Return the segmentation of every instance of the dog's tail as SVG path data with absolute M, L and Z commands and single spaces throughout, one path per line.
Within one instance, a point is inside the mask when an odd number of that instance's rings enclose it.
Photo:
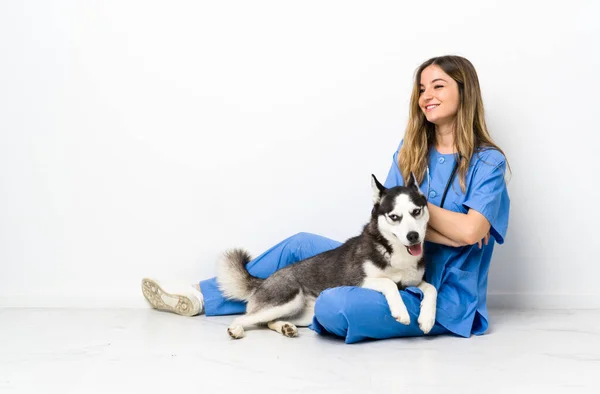
M 217 282 L 220 289 L 226 298 L 244 301 L 248 300 L 256 288 L 260 286 L 264 279 L 251 276 L 246 268 L 247 263 L 251 261 L 251 257 L 249 253 L 242 249 L 232 249 L 225 252 L 218 264 Z

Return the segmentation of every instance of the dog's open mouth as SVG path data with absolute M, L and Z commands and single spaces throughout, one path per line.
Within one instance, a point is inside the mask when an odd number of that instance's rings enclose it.
M 420 256 L 422 253 L 422 243 L 417 243 L 419 244 L 412 245 L 407 247 L 408 253 L 414 256 Z

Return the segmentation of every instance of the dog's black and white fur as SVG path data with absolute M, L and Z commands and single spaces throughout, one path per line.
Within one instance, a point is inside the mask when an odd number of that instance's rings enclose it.
M 381 292 L 387 300 L 391 314 L 398 322 L 406 325 L 410 323 L 410 317 L 398 290 L 410 286 L 418 286 L 424 294 L 418 319 L 419 326 L 424 333 L 428 333 L 434 325 L 435 318 L 437 291 L 433 286 L 423 280 L 425 267 L 422 248 L 429 218 L 426 199 L 419 189 L 415 178 L 412 173 L 406 186 L 386 188 L 372 175 L 373 205 L 370 222 L 365 225 L 361 234 L 348 240 L 338 247 L 279 270 L 266 279 L 260 279 L 250 275 L 244 266 L 252 259 L 248 253 L 240 249 L 230 250 L 219 263 L 217 281 L 226 298 L 247 301 L 247 313 L 236 318 L 228 328 L 229 335 L 236 339 L 244 337 L 244 328 L 258 324 L 266 324 L 270 328 L 286 336 L 292 337 L 297 335 L 297 326 L 308 326 L 312 322 L 315 300 L 325 289 L 343 286 L 360 286 Z

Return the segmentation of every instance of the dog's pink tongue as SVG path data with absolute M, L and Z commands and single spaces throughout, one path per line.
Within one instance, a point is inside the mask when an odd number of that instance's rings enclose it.
M 418 256 L 421 255 L 422 251 L 422 245 L 420 242 L 419 244 L 413 245 L 409 247 L 409 253 L 414 256 Z

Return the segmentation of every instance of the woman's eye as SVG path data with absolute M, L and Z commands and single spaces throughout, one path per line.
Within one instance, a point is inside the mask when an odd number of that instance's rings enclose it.
M 436 89 L 441 88 L 444 86 L 442 85 L 436 85 L 434 88 Z

